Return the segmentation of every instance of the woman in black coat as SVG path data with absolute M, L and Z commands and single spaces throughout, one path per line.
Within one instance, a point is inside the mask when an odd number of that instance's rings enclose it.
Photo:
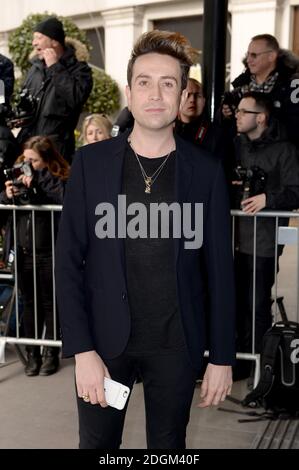
M 35 308 L 33 280 L 34 279 L 33 262 L 32 211 L 18 211 L 16 240 L 18 253 L 18 269 L 19 283 L 24 303 L 23 324 L 25 337 L 32 338 L 41 338 L 44 324 L 46 328 L 45 339 L 56 339 L 58 330 L 56 320 L 56 329 L 53 315 L 52 247 L 51 224 L 51 212 L 35 211 L 35 250 L 36 272 L 37 318 L 37 326 L 34 317 Z M 5 183 L 6 189 L 1 195 L 1 203 L 30 204 L 62 204 L 63 199 L 64 185 L 69 173 L 69 165 L 57 151 L 49 138 L 41 136 L 31 137 L 24 145 L 23 152 L 15 164 L 26 164 L 21 170 L 21 175 L 17 177 L 17 181 L 10 179 Z M 42 375 L 49 375 L 57 371 L 59 363 L 58 354 L 60 349 L 53 347 L 45 347 L 41 358 L 39 346 L 27 346 L 27 364 L 24 370 L 27 376 Z

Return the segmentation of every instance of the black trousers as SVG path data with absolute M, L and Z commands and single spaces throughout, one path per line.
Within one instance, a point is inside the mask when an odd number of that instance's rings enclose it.
M 143 381 L 146 418 L 146 425 L 147 445 L 149 449 L 170 449 L 185 448 L 186 429 L 189 419 L 191 405 L 195 386 L 196 372 L 191 363 L 186 350 L 163 355 L 137 356 L 124 354 L 116 359 L 105 361 L 112 379 L 120 382 L 132 388 L 138 373 Z M 81 398 L 77 398 L 79 422 L 80 449 L 118 449 L 121 445 L 123 429 L 127 405 L 124 410 L 118 410 L 112 407 L 102 408 L 98 405 L 94 405 L 84 402 Z
M 36 258 L 37 308 L 37 337 L 41 339 L 44 323 L 46 326 L 46 339 L 54 339 L 53 303 L 52 261 L 52 253 L 37 253 Z M 33 267 L 33 258 L 32 254 L 26 254 L 20 249 L 18 252 L 18 266 L 19 284 L 24 304 L 23 322 L 25 337 L 31 338 L 35 338 L 34 302 Z M 56 325 L 56 336 L 58 340 L 58 316 L 57 314 Z
M 241 253 L 235 253 L 235 260 L 236 279 L 237 301 L 237 350 L 240 352 L 251 352 L 252 336 L 252 318 L 253 296 L 253 256 Z M 265 333 L 271 326 L 272 322 L 272 317 L 271 306 L 272 302 L 271 297 L 271 290 L 274 283 L 275 275 L 275 257 L 257 257 L 256 258 L 256 279 L 255 318 L 255 349 L 258 354 L 262 349 L 262 340 Z

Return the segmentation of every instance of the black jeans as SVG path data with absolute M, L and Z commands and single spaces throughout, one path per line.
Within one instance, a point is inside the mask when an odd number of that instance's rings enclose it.
M 235 253 L 235 260 L 236 280 L 237 302 L 237 351 L 246 352 L 251 352 L 252 334 L 252 318 L 253 296 L 253 256 L 241 253 Z M 272 322 L 272 317 L 271 306 L 272 302 L 271 297 L 271 290 L 274 283 L 275 275 L 275 257 L 264 257 L 256 256 L 256 284 L 255 313 L 255 349 L 258 354 L 262 349 L 262 340 L 265 333 L 271 326 Z
M 185 437 L 195 385 L 196 373 L 190 362 L 187 352 L 181 351 L 163 355 L 141 356 L 136 356 L 125 354 L 115 359 L 105 361 L 112 379 L 120 382 L 132 388 L 138 373 L 143 381 L 145 403 L 147 444 L 149 449 L 168 449 L 185 448 Z M 80 449 L 117 449 L 121 446 L 123 428 L 127 406 L 121 411 L 111 407 L 104 408 L 84 402 L 81 398 L 77 398 L 79 418 Z
M 44 323 L 46 327 L 46 339 L 54 339 L 53 303 L 52 261 L 52 253 L 36 253 L 36 281 L 37 303 L 37 337 L 41 339 Z M 24 304 L 23 322 L 25 337 L 32 338 L 36 337 L 34 314 L 34 296 L 33 273 L 33 258 L 32 254 L 25 254 L 22 250 L 18 250 L 18 266 L 19 284 Z M 58 314 L 56 324 L 56 336 L 58 332 Z

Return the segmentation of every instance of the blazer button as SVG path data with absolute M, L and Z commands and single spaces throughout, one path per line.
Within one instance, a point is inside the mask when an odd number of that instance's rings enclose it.
M 124 292 L 122 292 L 122 300 L 125 301 L 127 300 L 127 294 Z

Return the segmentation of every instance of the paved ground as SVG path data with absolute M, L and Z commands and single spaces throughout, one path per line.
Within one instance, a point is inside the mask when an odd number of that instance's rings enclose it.
M 24 375 L 22 364 L 17 360 L 12 345 L 6 347 L 7 365 L 0 368 L 0 398 L 1 408 L 0 431 L 0 449 L 14 449 L 18 448 L 27 449 L 56 449 L 61 448 L 72 449 L 77 448 L 77 420 L 74 393 L 74 376 L 72 360 L 65 360 L 59 373 L 49 377 L 33 377 L 29 378 Z M 266 422 L 239 423 L 237 414 L 223 412 L 216 409 L 201 410 L 195 406 L 198 395 L 197 391 L 192 409 L 187 439 L 187 448 L 229 448 L 236 449 L 253 448 L 260 442 L 267 425 Z M 138 384 L 134 388 L 128 411 L 123 442 L 123 448 L 129 449 L 136 448 L 145 448 L 144 413 L 142 390 L 142 385 Z M 285 251 L 280 263 L 279 286 L 279 294 L 285 296 L 286 309 L 290 319 L 295 319 L 296 311 L 296 255 L 293 247 L 288 247 Z M 246 393 L 246 383 L 243 381 L 234 383 L 233 396 L 243 398 Z M 226 402 L 224 406 L 240 410 L 239 406 Z
M 23 372 L 23 367 L 19 360 L 0 369 L 0 387 L 1 416 L 0 425 L 0 448 L 5 449 L 25 448 L 30 449 L 59 449 L 64 448 L 71 449 L 77 447 L 77 421 L 74 389 L 73 360 L 65 360 L 58 374 L 48 377 L 26 377 Z M 242 424 L 238 422 L 239 415 L 223 412 L 216 409 L 202 410 L 196 408 L 197 389 L 195 396 L 188 432 L 188 448 L 251 448 L 254 444 L 257 437 L 262 433 L 266 426 L 265 422 Z M 137 383 L 134 388 L 128 411 L 123 442 L 123 448 L 129 449 L 136 448 L 146 448 L 144 426 L 144 413 L 142 385 Z M 243 380 L 234 385 L 233 395 L 242 398 L 246 392 L 246 385 Z M 10 345 L 7 349 L 7 360 L 12 361 L 17 359 Z M 230 408 L 241 409 L 236 405 L 227 402 L 223 405 Z

